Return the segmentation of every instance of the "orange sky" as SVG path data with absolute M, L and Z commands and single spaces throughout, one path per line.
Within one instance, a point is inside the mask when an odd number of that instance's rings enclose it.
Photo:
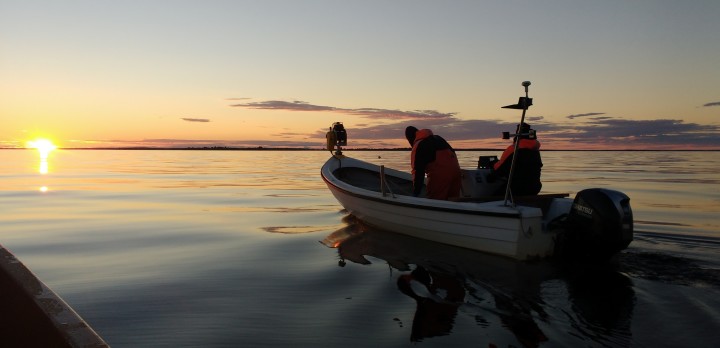
M 213 2 L 142 1 L 113 2 L 73 1 L 69 2 L 2 0 L 0 10 L 0 147 L 24 147 L 28 140 L 47 137 L 60 147 L 193 146 L 283 146 L 320 148 L 324 142 L 324 131 L 335 121 L 345 122 L 352 147 L 406 147 L 402 132 L 407 125 L 433 129 L 457 148 L 506 146 L 499 133 L 513 130 L 521 113 L 499 107 L 516 102 L 523 92 L 520 82 L 531 79 L 530 95 L 535 101 L 527 116 L 546 149 L 720 149 L 720 74 L 719 1 L 660 3 L 656 1 L 575 4 L 572 0 L 542 4 L 532 1 L 487 3 L 475 2 L 374 1 L 354 2 L 323 1 Z

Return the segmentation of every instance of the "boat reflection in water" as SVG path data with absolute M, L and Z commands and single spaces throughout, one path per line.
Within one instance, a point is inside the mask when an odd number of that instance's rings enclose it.
M 383 259 L 391 268 L 403 272 L 397 278 L 398 290 L 417 301 L 410 340 L 416 342 L 427 338 L 451 334 L 456 321 L 469 318 L 484 330 L 509 330 L 518 342 L 508 342 L 511 346 L 518 343 L 526 347 L 537 347 L 543 342 L 562 345 L 586 344 L 591 341 L 601 345 L 622 346 L 632 345 L 630 330 L 635 297 L 631 280 L 625 275 L 607 267 L 581 268 L 558 265 L 550 261 L 524 262 L 432 242 L 373 228 L 348 215 L 344 220 L 348 225 L 327 236 L 321 243 L 338 250 L 341 268 L 347 261 L 364 265 L 372 264 L 365 256 Z M 495 332 L 482 332 L 482 337 L 489 337 L 491 346 L 501 342 L 493 342 L 495 336 Z

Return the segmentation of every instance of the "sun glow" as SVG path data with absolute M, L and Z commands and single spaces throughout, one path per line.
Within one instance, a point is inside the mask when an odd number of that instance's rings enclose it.
M 26 145 L 27 148 L 34 148 L 38 150 L 41 154 L 49 154 L 49 153 L 57 148 L 51 141 L 47 139 L 40 138 L 32 141 L 28 141 Z
M 28 141 L 26 145 L 27 148 L 33 148 L 37 149 L 40 155 L 40 161 L 39 172 L 42 174 L 46 174 L 49 172 L 48 159 L 50 153 L 57 148 L 51 141 L 47 139 L 40 138 L 33 141 Z

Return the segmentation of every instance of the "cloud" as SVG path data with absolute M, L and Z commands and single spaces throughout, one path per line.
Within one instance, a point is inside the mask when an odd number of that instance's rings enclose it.
M 422 110 L 404 111 L 387 109 L 365 108 L 359 109 L 342 109 L 347 113 L 368 118 L 379 119 L 450 119 L 454 118 L 455 113 L 444 113 L 434 110 Z
M 544 116 L 530 116 L 526 117 L 526 122 L 538 122 L 544 120 Z
M 718 102 L 712 102 L 704 104 L 703 107 L 709 107 L 716 106 L 720 106 L 720 101 Z
M 666 147 L 685 148 L 689 146 L 720 148 L 720 126 L 695 124 L 673 119 L 649 120 L 629 120 L 603 116 L 589 119 L 582 123 L 550 122 L 539 120 L 533 123 L 533 127 L 537 130 L 541 141 L 546 144 L 565 144 L 569 141 L 577 146 L 572 148 L 596 148 L 597 145 L 618 148 L 661 148 Z M 438 120 L 402 121 L 389 124 L 361 126 L 356 125 L 347 129 L 349 138 L 365 141 L 386 141 L 390 139 L 403 139 L 405 126 L 413 125 L 419 128 L 428 128 L 451 142 L 467 142 L 484 143 L 497 141 L 502 142 L 500 134 L 504 131 L 511 131 L 515 129 L 516 121 L 492 120 L 463 120 L 456 119 L 448 121 Z M 324 138 L 324 130 L 309 136 L 313 138 Z M 554 149 L 563 149 L 559 147 L 550 145 Z
M 373 108 L 343 108 L 319 105 L 312 104 L 301 101 L 295 101 L 291 102 L 285 101 L 272 100 L 266 101 L 254 102 L 230 105 L 230 106 L 254 109 L 269 110 L 301 111 L 330 112 L 343 113 L 373 119 L 389 119 L 393 120 L 400 119 L 453 119 L 456 113 L 444 113 L 434 110 L 420 110 L 404 111 L 391 109 Z
M 420 129 L 427 128 L 449 140 L 457 140 L 500 139 L 503 131 L 513 131 L 517 122 L 512 122 L 497 120 L 465 120 L 453 119 L 449 120 L 443 119 L 420 119 L 418 120 L 403 120 L 399 122 L 387 124 L 379 124 L 363 126 L 355 125 L 355 127 L 347 130 L 350 137 L 367 140 L 404 139 L 404 131 L 407 126 L 414 126 Z M 325 131 L 323 130 L 311 135 L 316 138 L 324 137 Z
M 595 149 L 600 148 L 623 149 L 720 149 L 720 126 L 691 123 L 678 119 L 634 120 L 606 117 L 599 117 L 577 122 L 554 122 L 539 120 L 533 124 L 545 149 Z M 407 145 L 404 139 L 404 130 L 409 124 L 421 128 L 429 128 L 446 139 L 457 148 L 480 147 L 493 147 L 498 149 L 507 145 L 507 140 L 501 140 L 501 131 L 514 131 L 517 120 L 505 120 L 417 119 L 413 120 L 402 119 L 389 123 L 346 126 L 348 134 L 354 146 L 380 148 L 392 148 Z M 93 140 L 93 145 L 106 144 L 116 147 L 210 148 L 215 147 L 252 148 L 258 147 L 321 148 L 324 143 L 326 128 L 310 133 L 302 133 L 287 131 L 281 131 L 264 140 L 223 140 L 211 139 L 207 140 L 169 139 L 164 138 L 135 141 L 107 140 Z
M 618 144 L 623 143 L 630 145 L 673 145 L 720 146 L 720 126 L 712 125 L 704 125 L 693 123 L 687 123 L 682 120 L 667 119 L 649 120 L 633 120 L 613 118 L 604 118 L 577 125 L 568 125 L 572 132 L 560 132 L 552 136 L 561 139 L 569 139 L 577 143 L 592 144 L 613 142 Z
M 210 122 L 210 120 L 209 119 L 199 118 L 180 118 L 183 120 L 189 122 Z
M 689 123 L 680 119 L 636 120 L 613 117 L 603 112 L 590 112 L 569 115 L 565 118 L 574 121 L 558 122 L 548 121 L 545 117 L 528 115 L 526 119 L 538 132 L 542 141 L 555 149 L 561 149 L 569 142 L 574 144 L 573 148 L 596 148 L 601 145 L 610 148 L 720 148 L 720 126 Z M 396 147 L 404 138 L 404 129 L 410 125 L 420 128 L 428 128 L 451 142 L 462 142 L 467 146 L 474 144 L 505 144 L 500 135 L 504 131 L 513 131 L 518 121 L 515 116 L 505 119 L 477 119 L 469 120 L 457 118 L 456 113 L 431 110 L 418 110 L 406 111 L 378 108 L 344 108 L 312 104 L 301 101 L 293 102 L 273 100 L 232 105 L 238 107 L 261 109 L 341 113 L 366 118 L 368 122 L 355 123 L 352 127 L 346 127 L 350 138 L 357 140 L 356 144 L 373 147 Z M 306 136 L 307 142 L 305 146 L 316 146 L 324 139 L 326 130 L 324 127 Z M 254 141 L 253 144 L 283 144 L 280 146 L 292 146 L 291 143 Z M 283 138 L 299 136 L 288 132 L 274 135 Z M 720 103 L 706 103 L 707 107 Z M 577 122 L 576 118 L 582 118 L 582 122 Z
M 694 123 L 686 123 L 682 120 L 665 119 L 653 120 L 637 120 L 615 119 L 605 119 L 581 128 L 597 131 L 604 136 L 650 136 L 667 135 L 686 134 L 700 132 L 704 132 L 708 129 L 708 125 L 701 125 Z M 719 127 L 710 126 L 716 130 Z
M 592 113 L 575 114 L 566 116 L 566 118 L 571 119 L 573 119 L 581 117 L 587 117 L 592 116 L 603 115 L 606 113 L 600 112 L 590 112 Z
M 270 101 L 264 101 L 230 105 L 234 107 L 241 107 L 253 109 L 272 110 L 302 111 L 334 111 L 338 108 L 310 104 L 306 102 L 298 101 L 293 102 L 272 100 Z

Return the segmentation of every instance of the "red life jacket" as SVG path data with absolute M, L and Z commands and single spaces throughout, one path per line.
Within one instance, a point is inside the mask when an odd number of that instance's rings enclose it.
M 413 181 L 415 181 L 415 161 L 418 145 L 421 141 L 433 135 L 433 132 L 429 129 L 421 129 L 416 132 L 415 138 L 412 149 L 411 156 L 411 165 L 412 171 Z M 425 172 L 420 174 L 424 176 Z
M 461 187 L 461 172 L 457 158 L 449 144 L 439 149 L 435 148 L 433 156 L 434 160 L 427 162 L 424 167 L 424 172 L 417 172 L 416 169 L 418 150 L 422 141 L 433 136 L 432 130 L 427 129 L 417 130 L 411 156 L 411 161 L 414 190 L 420 190 L 416 187 L 422 187 L 422 181 L 426 172 L 427 174 L 427 198 L 446 200 L 453 197 L 457 197 L 460 193 Z M 432 139 L 425 141 L 429 141 L 435 142 L 439 140 Z M 444 143 L 446 141 L 439 139 Z
M 536 139 L 520 139 L 519 146 L 518 144 L 518 149 L 526 149 L 539 151 L 540 147 L 540 142 Z M 514 152 L 515 148 L 515 144 L 510 144 L 502 154 L 500 160 L 496 162 L 493 167 L 497 171 L 503 164 Z

